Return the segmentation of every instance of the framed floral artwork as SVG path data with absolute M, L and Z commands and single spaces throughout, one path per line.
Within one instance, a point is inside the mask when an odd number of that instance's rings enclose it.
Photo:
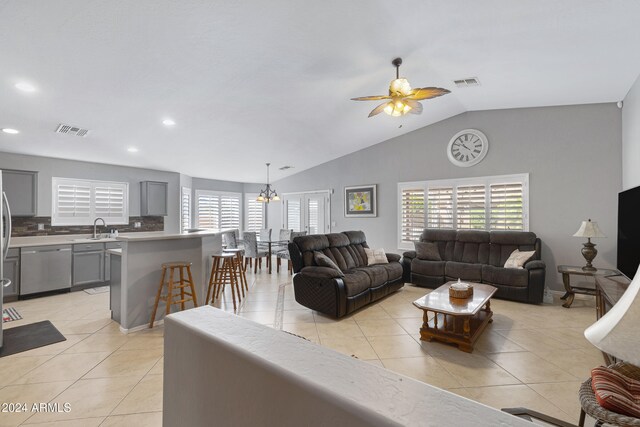
M 366 185 L 346 187 L 344 189 L 344 195 L 345 217 L 377 217 L 377 212 L 376 208 L 377 202 L 377 197 L 376 195 L 377 185 Z

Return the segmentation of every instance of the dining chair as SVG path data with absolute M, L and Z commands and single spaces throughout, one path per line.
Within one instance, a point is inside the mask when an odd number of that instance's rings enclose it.
M 289 252 L 288 247 L 285 246 L 284 248 L 278 250 L 276 253 L 277 260 L 276 261 L 276 269 L 278 274 L 279 272 L 280 266 L 283 259 L 288 261 L 288 269 L 287 267 L 288 272 L 292 272 L 292 265 Z M 307 235 L 307 231 L 298 232 L 294 232 L 291 230 L 282 230 L 280 231 L 290 231 L 289 242 L 292 242 L 295 237 Z
M 261 266 L 261 262 L 262 258 L 266 257 L 267 267 L 268 268 L 270 260 L 268 258 L 268 252 L 258 247 L 257 237 L 255 232 L 251 232 L 245 231 L 243 234 L 244 245 L 245 267 L 245 271 L 248 264 L 254 267 L 254 273 L 257 273 L 258 266 L 262 267 Z M 255 266 L 253 263 L 255 258 Z

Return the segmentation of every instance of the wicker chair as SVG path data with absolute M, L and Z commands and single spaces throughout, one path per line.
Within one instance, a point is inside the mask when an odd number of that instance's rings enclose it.
M 284 246 L 286 247 L 279 249 L 276 253 L 277 272 L 279 272 L 281 263 L 283 259 L 288 261 L 288 272 L 292 272 L 292 265 L 289 252 L 288 247 Z M 280 230 L 282 238 L 282 231 L 290 231 L 289 236 L 287 240 L 292 241 L 295 237 L 307 235 L 307 231 L 298 232 L 294 232 L 290 230 Z M 280 240 L 285 240 L 284 238 Z
M 250 232 L 246 231 L 243 233 L 245 264 L 245 271 L 248 263 L 254 267 L 254 273 L 258 273 L 256 272 L 259 265 L 261 267 L 263 257 L 267 257 L 267 266 L 270 261 L 268 257 L 268 252 L 264 250 L 258 248 L 258 244 L 255 232 Z M 255 258 L 255 265 L 253 265 L 253 261 Z
M 579 422 L 579 426 L 583 427 L 585 422 L 585 415 L 587 414 L 596 420 L 595 427 L 600 427 L 605 423 L 616 426 L 640 426 L 640 419 L 613 412 L 603 408 L 599 405 L 592 388 L 591 379 L 589 379 L 580 386 L 579 395 L 581 406 L 581 410 Z M 620 372 L 626 376 L 636 380 L 640 380 L 640 368 L 624 362 L 620 362 L 608 367 Z

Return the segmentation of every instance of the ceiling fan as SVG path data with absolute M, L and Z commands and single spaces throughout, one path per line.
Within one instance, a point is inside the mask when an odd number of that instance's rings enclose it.
M 417 114 L 421 114 L 423 109 L 422 105 L 419 101 L 438 97 L 450 93 L 447 89 L 435 87 L 429 87 L 412 89 L 407 79 L 399 77 L 399 68 L 402 63 L 402 58 L 396 58 L 391 62 L 396 68 L 396 79 L 391 81 L 388 95 L 371 96 L 352 98 L 352 100 L 359 101 L 390 100 L 379 105 L 371 111 L 368 117 L 374 116 L 384 111 L 387 114 L 394 117 L 402 116 L 408 113 Z

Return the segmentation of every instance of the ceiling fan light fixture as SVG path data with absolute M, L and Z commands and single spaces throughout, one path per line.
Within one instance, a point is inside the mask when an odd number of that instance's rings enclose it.
M 428 87 L 412 89 L 407 79 L 399 76 L 399 67 L 402 63 L 402 58 L 395 58 L 392 63 L 396 69 L 396 78 L 390 82 L 388 95 L 381 95 L 351 98 L 356 101 L 374 101 L 385 100 L 387 101 L 379 105 L 370 112 L 368 117 L 372 117 L 377 115 L 384 111 L 388 115 L 395 117 L 403 116 L 408 113 L 417 114 L 421 114 L 423 110 L 422 104 L 418 101 L 435 98 L 450 93 L 447 89 L 436 87 Z

